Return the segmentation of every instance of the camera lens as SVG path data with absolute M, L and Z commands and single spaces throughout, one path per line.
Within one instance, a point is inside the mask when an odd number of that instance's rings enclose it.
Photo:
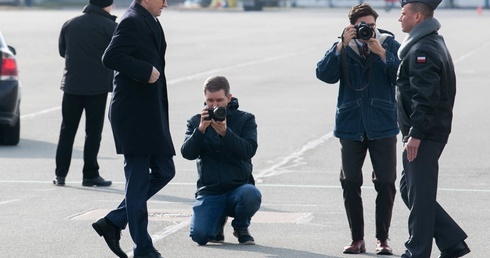
M 226 107 L 218 106 L 213 111 L 213 115 L 215 120 L 218 121 L 224 121 L 226 117 L 227 112 Z
M 372 29 L 368 27 L 360 27 L 358 31 L 358 38 L 360 38 L 364 40 L 369 40 L 373 35 Z

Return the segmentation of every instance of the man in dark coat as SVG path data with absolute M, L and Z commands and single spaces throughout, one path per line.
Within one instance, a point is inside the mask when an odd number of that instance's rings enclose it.
M 56 154 L 56 163 L 55 176 L 53 183 L 58 186 L 63 186 L 70 166 L 74 141 L 81 117 L 84 110 L 86 118 L 86 133 L 84 151 L 83 181 L 82 186 L 110 186 L 112 181 L 107 181 L 100 177 L 97 156 L 99 151 L 104 120 L 108 92 L 112 92 L 113 71 L 103 66 L 101 58 L 110 41 L 116 25 L 115 17 L 110 14 L 112 7 L 113 0 L 90 0 L 89 4 L 83 9 L 83 14 L 67 21 L 62 27 L 59 39 L 59 53 L 65 60 L 65 68 L 61 88 L 64 92 L 62 103 L 62 122 Z
M 127 257 L 119 245 L 120 231 L 128 225 L 130 233 L 134 243 L 134 257 L 161 257 L 160 253 L 154 248 L 151 238 L 147 231 L 148 221 L 147 200 L 165 186 L 175 176 L 175 169 L 173 159 L 175 152 L 169 129 L 167 86 L 164 73 L 166 44 L 163 30 L 156 17 L 160 16 L 163 8 L 167 6 L 167 2 L 159 0 L 138 0 L 133 2 L 123 16 L 103 57 L 103 62 L 105 66 L 115 71 L 114 90 L 110 106 L 109 117 L 112 127 L 117 153 L 124 155 L 125 162 L 124 167 L 126 179 L 126 191 L 125 198 L 119 206 L 104 217 L 93 223 L 93 227 L 99 234 L 104 237 L 111 250 L 121 257 Z
M 403 135 L 404 148 L 403 155 L 403 170 L 400 182 L 400 190 L 402 198 L 410 211 L 408 226 L 410 238 L 405 244 L 407 250 L 401 257 L 406 258 L 427 258 L 431 257 L 433 238 L 441 253 L 440 258 L 461 257 L 471 252 L 464 240 L 468 236 L 442 207 L 437 201 L 437 190 L 439 167 L 438 161 L 448 140 L 451 128 L 456 90 L 456 77 L 451 56 L 442 36 L 437 33 L 441 26 L 437 19 L 433 17 L 434 11 L 442 0 L 403 0 L 400 20 L 403 32 L 409 33 L 403 42 L 398 52 L 401 62 L 397 82 L 397 99 L 400 129 Z
M 231 223 L 234 230 L 234 236 L 238 238 L 239 244 L 251 245 L 255 244 L 255 240 L 250 234 L 248 229 L 250 225 L 252 216 L 259 210 L 261 202 L 261 192 L 255 187 L 252 172 L 252 158 L 255 154 L 258 146 L 257 141 L 257 126 L 253 114 L 239 110 L 238 100 L 231 95 L 228 80 L 222 76 L 212 76 L 205 81 L 204 88 L 205 105 L 200 114 L 195 115 L 188 120 L 184 143 L 181 148 L 182 157 L 191 160 L 196 160 L 198 175 L 196 196 L 190 228 L 190 235 L 192 240 L 203 246 L 209 242 L 224 242 L 223 228 L 228 216 L 234 218 Z M 227 112 L 222 116 L 217 115 L 220 109 L 226 108 Z

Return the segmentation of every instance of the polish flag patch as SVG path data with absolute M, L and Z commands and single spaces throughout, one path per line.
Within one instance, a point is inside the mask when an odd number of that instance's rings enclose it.
M 416 63 L 423 64 L 421 63 L 426 63 L 426 57 L 424 56 L 418 56 L 416 60 Z

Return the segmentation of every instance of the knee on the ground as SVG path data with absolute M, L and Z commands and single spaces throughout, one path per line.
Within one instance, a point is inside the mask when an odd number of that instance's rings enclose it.
M 212 237 L 213 236 L 211 236 L 205 232 L 198 232 L 194 230 L 195 231 L 192 231 L 190 235 L 191 239 L 199 245 L 206 245 Z

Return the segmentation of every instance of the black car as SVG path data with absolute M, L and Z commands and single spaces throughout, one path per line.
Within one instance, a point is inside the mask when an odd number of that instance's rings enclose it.
M 20 138 L 20 104 L 21 96 L 20 85 L 16 60 L 15 56 L 16 52 L 14 48 L 7 45 L 0 31 L 0 145 L 17 145 Z

